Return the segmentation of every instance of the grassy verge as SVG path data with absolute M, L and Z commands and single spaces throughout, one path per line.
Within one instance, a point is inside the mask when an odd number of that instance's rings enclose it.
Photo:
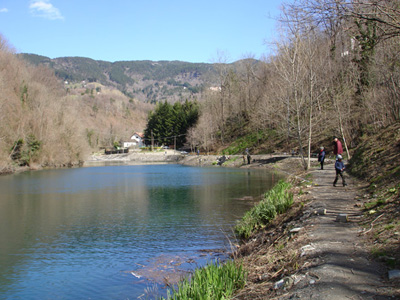
M 271 190 L 265 193 L 264 199 L 260 202 L 244 215 L 242 219 L 239 221 L 235 227 L 236 234 L 241 238 L 247 239 L 256 231 L 264 227 L 279 214 L 284 213 L 293 203 L 293 194 L 289 192 L 291 184 L 281 180 Z
M 228 147 L 221 151 L 223 155 L 228 155 L 243 154 L 246 148 L 253 150 L 258 149 L 260 150 L 260 141 L 269 141 L 277 139 L 277 133 L 272 130 L 263 130 L 265 131 L 260 131 L 252 133 L 242 137 L 237 138 L 231 143 L 229 147 Z M 262 153 L 269 153 L 273 152 L 273 149 L 266 148 L 261 146 Z M 261 151 L 257 151 L 258 153 Z
M 233 261 L 228 261 L 224 263 L 215 262 L 210 264 L 203 268 L 196 269 L 193 275 L 189 279 L 185 279 L 179 283 L 177 287 L 172 289 L 172 295 L 168 294 L 167 300 L 183 300 L 187 299 L 196 300 L 196 299 L 201 300 L 230 299 L 234 292 L 244 287 L 246 280 L 246 274 L 243 269 L 242 266 Z

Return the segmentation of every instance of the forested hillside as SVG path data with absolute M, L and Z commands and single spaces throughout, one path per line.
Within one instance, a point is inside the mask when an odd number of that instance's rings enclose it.
M 110 62 L 93 60 L 89 58 L 77 57 L 64 57 L 52 59 L 46 57 L 33 54 L 21 54 L 20 56 L 34 65 L 45 65 L 55 70 L 56 76 L 66 82 L 75 83 L 84 81 L 89 82 L 96 82 L 106 86 L 114 87 L 118 89 L 130 98 L 145 102 L 155 103 L 161 101 L 175 102 L 181 100 L 200 98 L 201 92 L 209 88 L 217 85 L 217 72 L 215 64 L 197 63 L 192 63 L 177 61 L 124 61 Z
M 12 48 L 4 37 L 0 37 L 0 173 L 11 172 L 17 167 L 26 166 L 33 168 L 41 166 L 68 166 L 80 164 L 91 152 L 96 151 L 101 147 L 111 146 L 116 142 L 126 140 L 136 131 L 141 131 L 146 125 L 147 114 L 153 106 L 130 98 L 117 90 L 97 83 L 82 83 L 65 86 L 48 67 L 40 64 L 36 66 L 29 64 L 14 53 Z
M 342 140 L 348 156 L 360 142 L 360 138 L 367 132 L 377 132 L 400 119 L 400 60 L 399 53 L 400 31 L 399 27 L 400 21 L 399 1 L 353 1 L 341 2 L 326 0 L 302 0 L 284 6 L 280 22 L 281 37 L 274 45 L 274 55 L 268 57 L 261 68 L 256 69 L 253 64 L 244 61 L 240 70 L 234 70 L 226 65 L 219 73 L 220 91 L 209 94 L 202 107 L 198 124 L 190 133 L 189 141 L 193 145 L 209 150 L 225 150 L 225 153 L 238 153 L 249 147 L 252 153 L 293 150 L 303 155 L 303 164 L 306 169 L 310 164 L 307 158 L 321 146 L 325 146 L 328 153 L 332 153 L 332 137 L 337 136 Z

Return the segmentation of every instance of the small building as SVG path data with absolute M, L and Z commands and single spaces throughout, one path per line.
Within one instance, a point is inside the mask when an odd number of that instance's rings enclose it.
M 131 137 L 130 140 L 123 143 L 123 147 L 125 148 L 142 147 L 143 145 L 144 134 L 142 133 L 135 132 Z

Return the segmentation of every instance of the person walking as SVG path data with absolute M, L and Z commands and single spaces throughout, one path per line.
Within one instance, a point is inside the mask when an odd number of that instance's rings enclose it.
M 321 170 L 323 170 L 323 166 L 325 157 L 325 152 L 324 147 L 320 147 L 320 151 L 318 155 L 318 161 L 319 161 L 321 166 Z
M 343 186 L 347 186 L 345 179 L 344 173 L 345 169 L 345 166 L 342 160 L 342 157 L 339 153 L 337 156 L 337 159 L 335 163 L 336 176 L 334 182 L 333 181 L 333 186 L 336 187 L 336 184 L 340 175 L 341 179 L 342 177 L 342 182 Z
M 336 156 L 336 161 L 338 156 L 338 155 L 342 155 L 343 153 L 343 149 L 342 144 L 338 138 L 336 137 L 334 137 L 333 144 L 334 149 L 333 151 Z
M 248 147 L 247 149 L 246 147 L 245 153 L 247 157 L 247 164 L 250 164 L 251 158 L 249 151 Z

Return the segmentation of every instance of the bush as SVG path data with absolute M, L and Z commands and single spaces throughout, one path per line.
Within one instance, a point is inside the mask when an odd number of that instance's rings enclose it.
M 11 153 L 10 155 L 13 160 L 19 164 L 17 165 L 24 166 L 29 165 L 31 161 L 31 159 L 35 157 L 39 151 L 41 147 L 41 142 L 37 140 L 35 136 L 31 134 L 27 137 L 25 142 L 23 139 L 19 139 L 15 141 L 13 146 L 11 149 Z

